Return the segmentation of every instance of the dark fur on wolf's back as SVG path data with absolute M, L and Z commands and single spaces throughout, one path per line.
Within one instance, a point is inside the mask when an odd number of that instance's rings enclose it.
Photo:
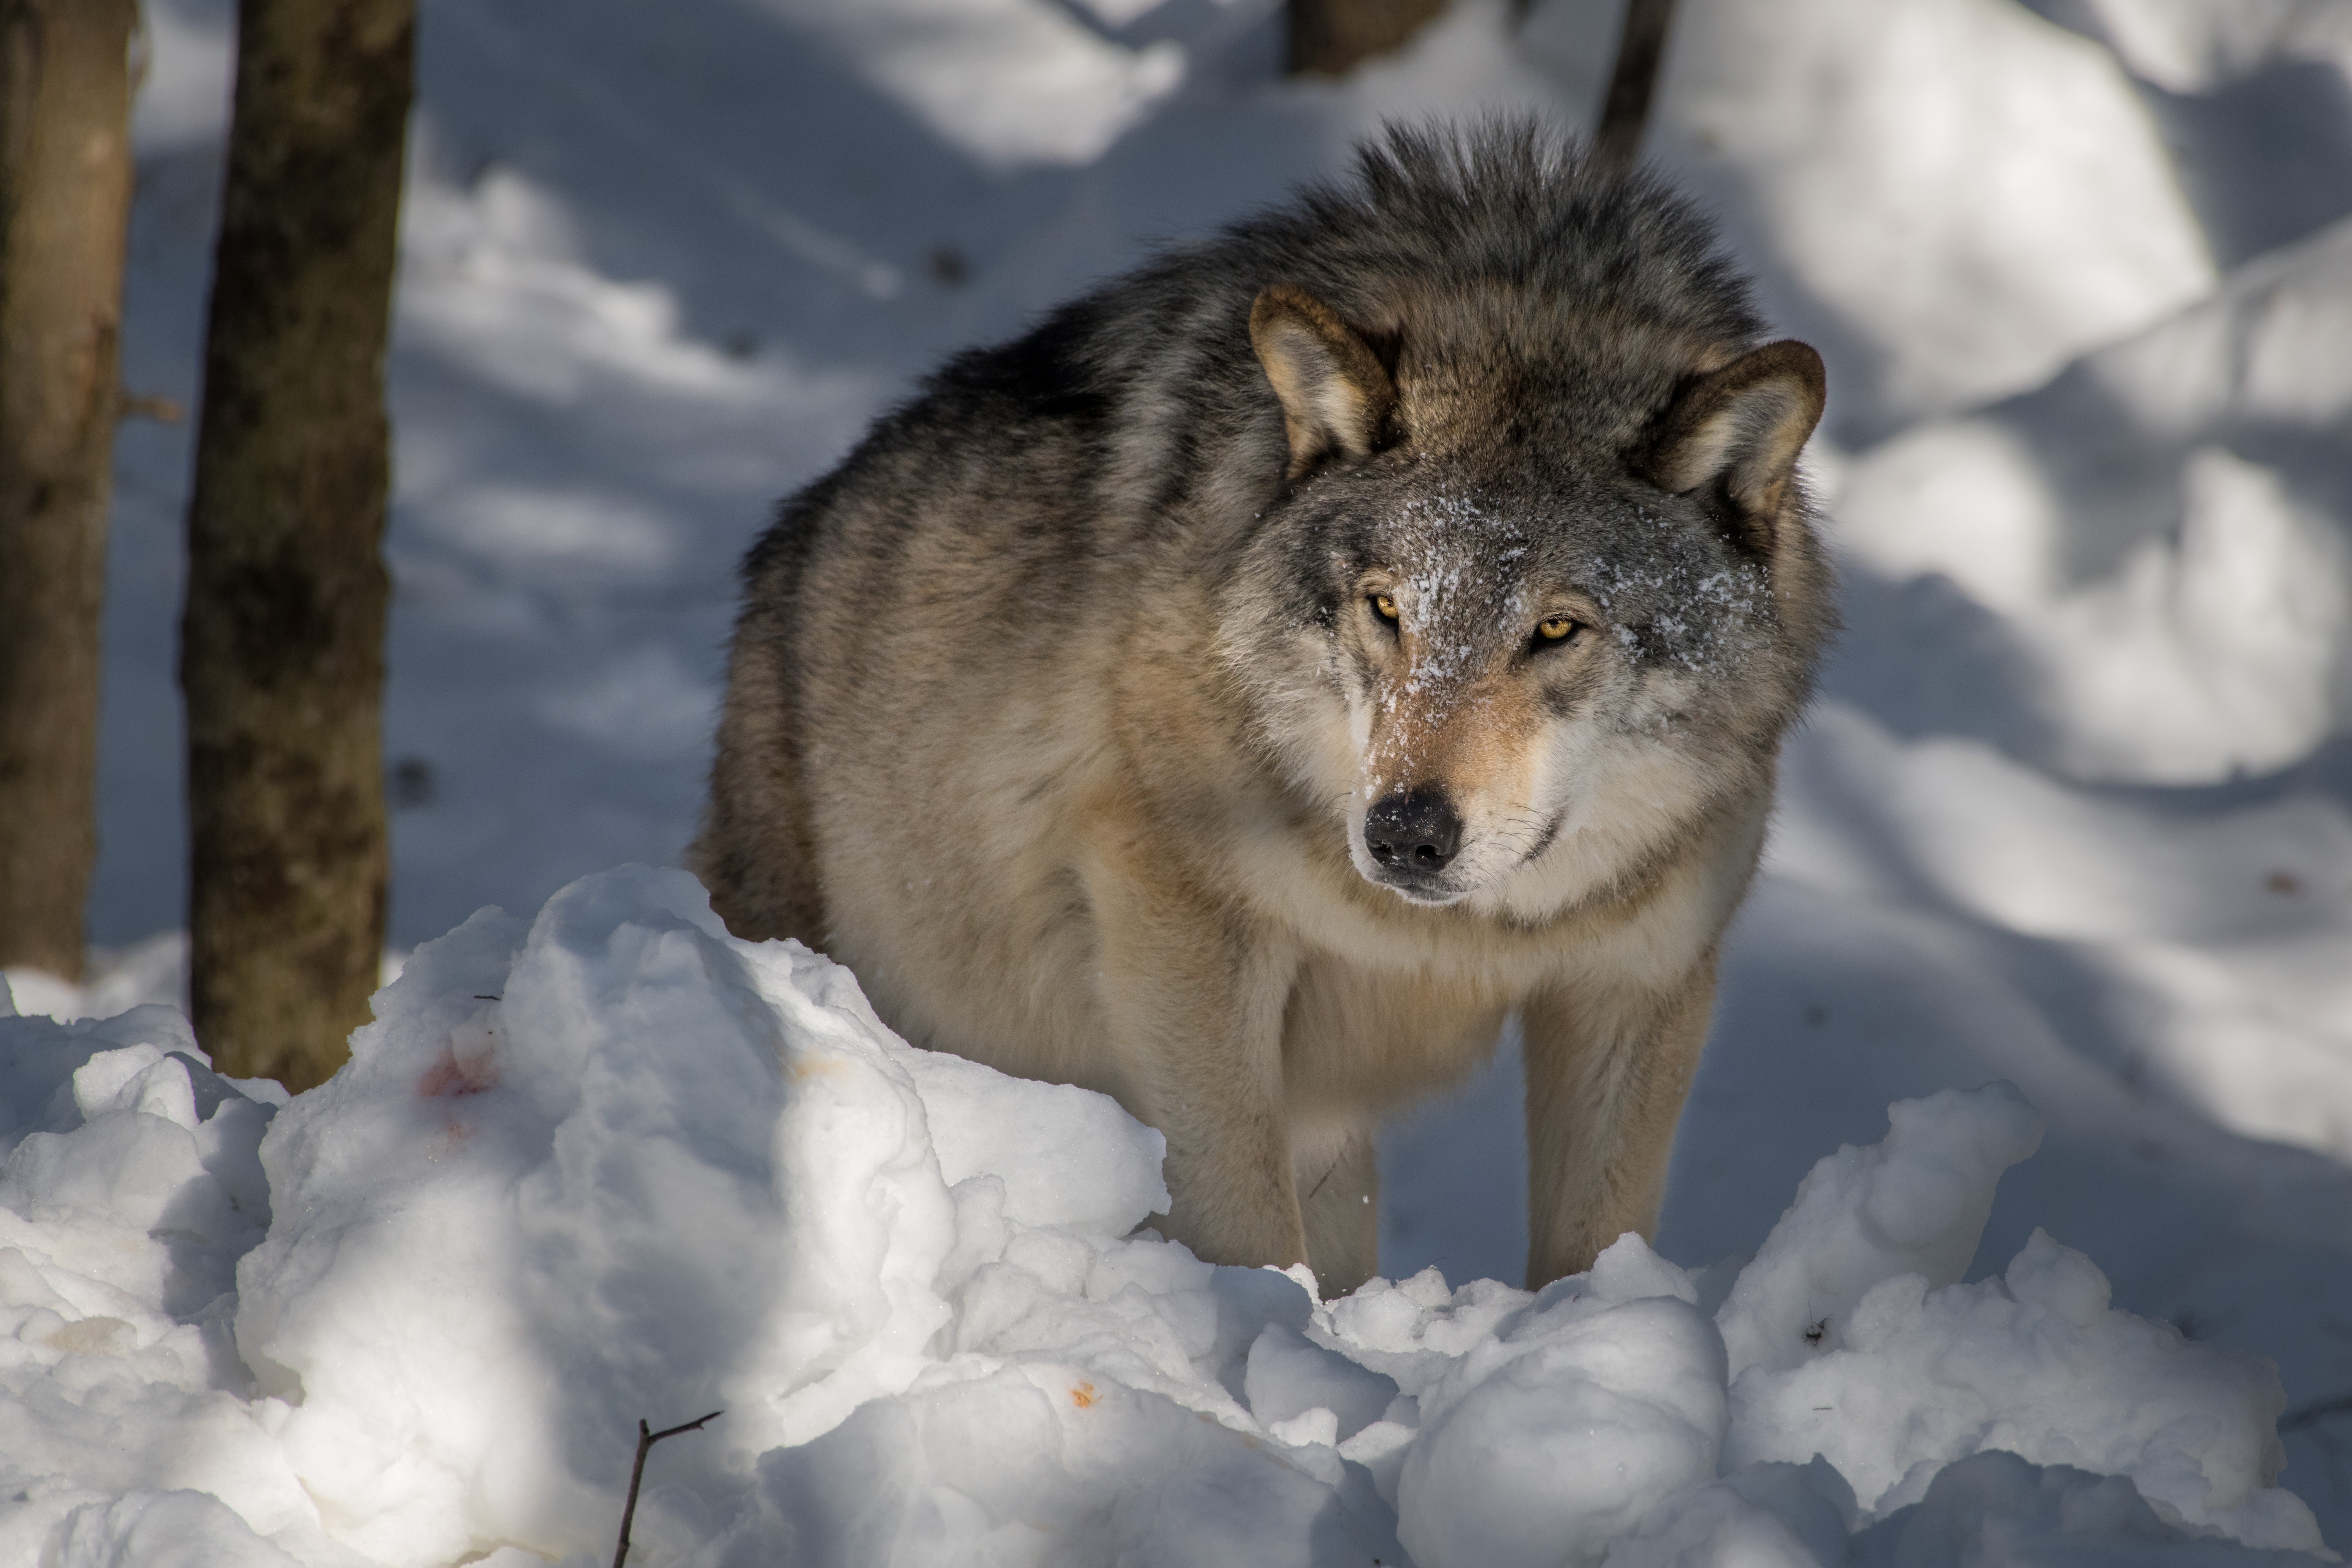
M 739 935 L 798 938 L 853 966 L 882 1017 L 915 1043 L 1111 1093 L 1169 1136 L 1170 1233 L 1217 1262 L 1313 1263 L 1328 1286 L 1351 1287 L 1377 1266 L 1373 1132 L 1381 1118 L 1472 1071 L 1517 1010 L 1528 1076 L 1531 1280 L 1580 1269 L 1622 1231 L 1653 1226 L 1675 1121 L 1707 1028 L 1717 942 L 1756 866 L 1778 752 L 1831 628 L 1831 586 L 1794 463 L 1822 406 L 1821 362 L 1804 344 L 1773 342 L 1704 219 L 1648 178 L 1608 179 L 1535 127 L 1507 122 L 1462 132 L 1395 130 L 1360 153 L 1358 175 L 1162 258 L 1059 310 L 1017 342 L 955 358 L 827 476 L 789 500 L 751 553 L 698 867 Z

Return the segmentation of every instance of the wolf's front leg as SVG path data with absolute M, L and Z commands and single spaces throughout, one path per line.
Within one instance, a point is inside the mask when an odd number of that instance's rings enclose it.
M 1180 857 L 1158 854 L 1131 839 L 1088 867 L 1086 879 L 1096 923 L 1098 984 L 1128 1109 L 1168 1138 L 1165 1176 L 1172 1201 L 1166 1231 L 1206 1260 L 1222 1264 L 1287 1266 L 1307 1259 L 1306 1241 L 1289 1148 L 1280 1048 L 1283 1015 L 1297 962 L 1284 943 L 1182 877 Z
M 1350 1293 L 1378 1271 L 1380 1224 L 1378 1161 L 1374 1130 L 1370 1124 L 1339 1130 L 1312 1141 L 1293 1137 L 1293 1174 L 1298 1187 L 1310 1261 L 1325 1296 L 1333 1298 Z
M 1714 993 L 1713 954 L 1666 994 L 1557 988 L 1538 993 L 1523 1008 L 1528 1129 L 1530 1234 L 1527 1280 L 1531 1289 L 1589 1268 L 1599 1252 L 1629 1230 L 1654 1237 L 1677 1121 L 1706 1038 Z

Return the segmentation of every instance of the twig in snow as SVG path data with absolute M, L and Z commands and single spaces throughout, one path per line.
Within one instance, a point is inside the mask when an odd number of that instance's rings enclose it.
M 699 1418 L 659 1432 L 650 1432 L 647 1423 L 641 1418 L 637 1425 L 638 1435 L 632 1474 L 621 1522 L 613 1568 L 624 1568 L 630 1543 L 630 1532 L 646 1458 L 653 1445 L 667 1438 L 687 1432 L 700 1429 L 710 1420 L 723 1415 L 723 1411 L 714 1411 Z

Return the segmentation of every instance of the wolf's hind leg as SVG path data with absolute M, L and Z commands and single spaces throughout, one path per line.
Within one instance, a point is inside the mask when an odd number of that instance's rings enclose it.
M 824 901 L 816 875 L 812 837 L 802 824 L 792 818 L 730 822 L 715 803 L 709 821 L 687 857 L 687 865 L 709 889 L 713 909 L 735 936 L 752 942 L 792 937 L 822 952 L 827 946 Z
M 827 948 L 826 921 L 810 802 L 800 755 L 788 664 L 773 648 L 757 645 L 738 648 L 717 747 L 704 822 L 686 862 L 710 891 L 713 908 L 737 937 L 753 941 L 794 937 L 818 952 Z
M 1345 1129 L 1334 1139 L 1295 1141 L 1294 1170 L 1306 1232 L 1308 1261 L 1327 1299 L 1348 1294 L 1378 1272 L 1380 1198 L 1376 1147 L 1372 1130 L 1369 1126 Z

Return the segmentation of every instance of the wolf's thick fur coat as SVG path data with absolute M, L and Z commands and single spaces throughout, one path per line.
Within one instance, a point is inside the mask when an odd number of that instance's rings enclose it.
M 1010 343 L 957 357 L 781 513 L 751 553 L 698 867 L 739 935 L 798 938 L 854 967 L 880 1016 L 913 1043 L 1110 1093 L 1168 1137 L 1169 1233 L 1221 1263 L 1311 1263 L 1328 1289 L 1350 1289 L 1377 1267 L 1375 1125 L 1474 1069 L 1518 1011 L 1528 1084 L 1531 1282 L 1581 1269 L 1619 1234 L 1654 1226 L 1675 1126 L 1707 1031 L 1718 943 L 1759 856 L 1780 741 L 1803 703 L 1832 621 L 1832 584 L 1793 466 L 1822 405 L 1820 359 L 1801 343 L 1773 343 L 1703 219 L 1646 177 L 1612 180 L 1529 126 L 1391 132 L 1361 153 L 1359 174 L 1109 283 Z

